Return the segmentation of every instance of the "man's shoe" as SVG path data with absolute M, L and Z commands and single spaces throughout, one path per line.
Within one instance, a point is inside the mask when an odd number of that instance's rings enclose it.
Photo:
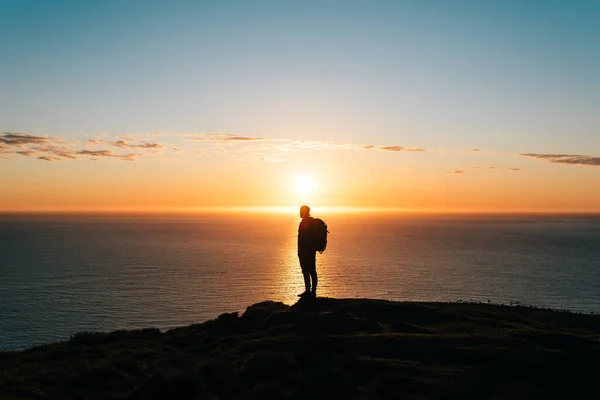
M 298 297 L 304 297 L 310 294 L 310 291 L 304 291 L 303 293 L 299 294 L 298 293 Z

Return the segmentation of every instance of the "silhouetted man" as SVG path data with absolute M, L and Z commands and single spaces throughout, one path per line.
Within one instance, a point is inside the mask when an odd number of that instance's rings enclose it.
M 316 292 L 318 280 L 316 269 L 316 248 L 312 225 L 314 220 L 310 215 L 310 208 L 304 204 L 300 209 L 300 216 L 302 220 L 299 225 L 298 234 L 298 256 L 304 279 L 305 287 L 305 292 L 299 295 L 300 297 L 311 296 L 316 296 Z M 312 280 L 312 291 L 311 288 L 311 278 Z

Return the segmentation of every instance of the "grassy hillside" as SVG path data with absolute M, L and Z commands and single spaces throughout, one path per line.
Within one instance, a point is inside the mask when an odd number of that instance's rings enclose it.
M 104 333 L 78 333 L 68 341 L 33 348 L 25 351 L 0 353 L 0 399 L 43 398 L 78 399 L 223 399 L 233 398 L 288 399 L 320 398 L 335 399 L 389 398 L 408 399 L 445 398 L 596 398 L 600 358 L 600 317 L 520 307 L 457 303 L 411 303 L 364 299 L 339 299 L 319 298 L 301 302 L 291 307 L 281 303 L 265 302 L 251 306 L 240 316 L 236 313 L 222 315 L 214 320 L 161 333 L 153 329 Z

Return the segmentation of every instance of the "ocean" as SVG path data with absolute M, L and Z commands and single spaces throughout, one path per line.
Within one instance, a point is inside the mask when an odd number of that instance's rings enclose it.
M 155 327 L 163 329 L 206 321 L 226 312 L 242 311 L 249 305 L 268 299 L 293 304 L 304 287 L 296 253 L 296 238 L 299 219 L 296 215 L 256 213 L 122 215 L 0 214 L 0 350 L 12 350 L 67 339 L 75 332 Z M 527 305 L 588 313 L 600 313 L 600 216 L 460 215 L 453 216 L 346 213 L 316 214 L 328 223 L 330 232 L 327 251 L 317 257 L 320 296 L 425 301 L 470 301 Z

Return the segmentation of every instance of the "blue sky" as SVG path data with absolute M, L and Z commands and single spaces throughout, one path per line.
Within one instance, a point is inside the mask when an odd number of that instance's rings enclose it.
M 494 1 L 253 1 L 176 1 L 172 2 L 132 1 L 18 1 L 1 1 L 0 28 L 2 62 L 0 78 L 0 119 L 4 131 L 30 131 L 35 127 L 51 133 L 118 133 L 160 130 L 205 132 L 220 131 L 296 138 L 362 141 L 366 137 L 385 143 L 397 138 L 416 146 L 465 147 L 487 147 L 510 151 L 578 152 L 600 148 L 600 123 L 596 115 L 600 94 L 600 3 L 592 0 Z
M 439 165 L 442 172 L 488 163 L 472 160 L 462 152 L 479 149 L 513 156 L 518 153 L 584 155 L 589 166 L 600 164 L 594 157 L 600 156 L 600 0 L 564 0 L 262 1 L 0 1 L 0 131 L 52 137 L 67 141 L 104 140 L 103 144 L 119 148 L 135 148 L 116 142 L 126 133 L 146 141 L 159 140 L 162 146 L 189 147 L 188 137 L 214 133 L 292 142 L 303 140 L 346 143 L 350 145 L 400 146 L 438 150 L 408 157 L 411 164 Z M 547 157 L 531 160 L 520 157 L 513 164 L 547 165 Z M 41 163 L 33 158 L 14 157 L 6 163 Z M 454 148 L 454 161 L 441 160 L 438 153 Z M 383 157 L 373 156 L 372 164 L 383 163 Z M 88 155 L 80 149 L 72 156 Z M 597 172 L 584 172 L 597 179 Z M 563 159 L 560 168 L 570 168 Z

